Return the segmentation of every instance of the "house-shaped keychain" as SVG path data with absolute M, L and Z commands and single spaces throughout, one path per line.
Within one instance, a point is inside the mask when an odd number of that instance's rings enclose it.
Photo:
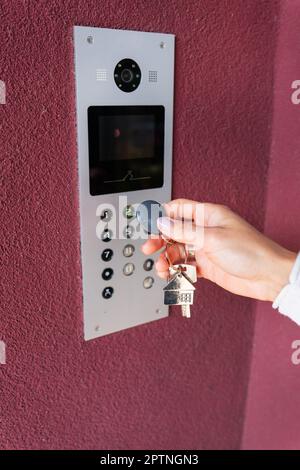
M 164 305 L 190 305 L 193 303 L 193 299 L 195 288 L 191 280 L 183 271 L 179 270 L 171 278 L 167 285 L 163 288 L 164 292 Z

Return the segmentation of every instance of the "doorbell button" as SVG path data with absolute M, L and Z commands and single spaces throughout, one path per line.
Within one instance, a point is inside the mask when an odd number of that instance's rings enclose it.
M 135 211 L 133 206 L 131 205 L 127 205 L 124 209 L 123 213 L 126 218 L 128 219 L 132 219 L 135 215 Z
M 102 274 L 102 278 L 105 280 L 110 280 L 112 278 L 113 274 L 113 269 L 111 268 L 107 268 L 103 270 Z
M 104 249 L 106 250 L 103 250 L 101 257 L 103 261 L 107 262 L 111 260 L 113 256 L 113 250 L 109 249 Z
M 134 232 L 134 228 L 131 226 L 126 226 L 123 233 L 125 238 L 129 239 L 132 238 Z
M 143 286 L 146 290 L 147 289 L 151 288 L 154 283 L 154 278 L 150 276 L 149 276 L 145 278 L 143 282 Z
M 127 246 L 126 244 L 123 250 L 123 255 L 126 257 L 130 257 L 134 254 L 135 248 L 133 245 L 129 244 Z
M 106 229 L 102 232 L 101 237 L 102 241 L 107 242 L 111 241 L 113 236 L 113 234 L 111 230 L 110 229 Z
M 159 202 L 152 200 L 146 200 L 137 207 L 136 214 L 137 219 L 148 235 L 149 234 L 153 234 L 157 235 L 160 233 L 157 227 L 157 219 L 166 215 L 163 206 Z
M 109 209 L 104 209 L 101 214 L 100 217 L 101 220 L 105 222 L 109 222 L 111 220 L 112 216 L 113 215 L 111 210 Z
M 147 271 L 151 271 L 153 267 L 154 263 L 154 260 L 152 259 L 149 259 L 145 260 L 145 261 L 143 265 L 144 270 Z
M 124 275 L 128 276 L 132 275 L 135 269 L 135 267 L 133 263 L 126 263 L 123 268 L 123 271 Z
M 108 299 L 112 297 L 114 291 L 113 287 L 109 286 L 110 287 L 105 287 L 102 292 L 102 294 L 103 298 Z

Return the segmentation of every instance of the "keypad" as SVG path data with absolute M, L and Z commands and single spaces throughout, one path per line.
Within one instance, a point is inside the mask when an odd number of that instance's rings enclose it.
M 133 257 L 136 249 L 133 243 L 128 243 L 124 245 L 122 251 L 124 262 L 126 258 Z M 135 264 L 132 262 L 126 262 L 123 266 L 123 276 L 129 277 L 133 275 L 135 271 Z M 109 265 L 103 269 L 101 276 L 104 281 L 110 281 L 114 276 L 114 271 Z M 127 205 L 122 213 L 124 217 L 129 220 L 136 216 L 133 206 Z M 101 257 L 104 262 L 110 262 L 112 259 L 114 254 L 112 249 L 108 248 L 102 251 Z M 102 297 L 105 299 L 110 299 L 114 293 L 114 288 L 111 286 L 105 286 L 102 291 Z M 154 266 L 154 260 L 151 258 L 147 258 L 142 264 L 144 271 L 148 272 L 152 270 Z M 103 242 L 108 242 L 112 240 L 113 236 L 113 232 L 107 228 L 102 233 L 101 238 Z M 124 237 L 128 239 L 132 238 L 134 234 L 134 227 L 128 224 L 125 228 L 123 232 Z M 146 289 L 150 289 L 154 283 L 154 277 L 150 276 L 146 276 L 143 280 L 143 287 Z M 100 216 L 101 220 L 108 222 L 112 217 L 112 213 L 110 209 L 105 209 Z

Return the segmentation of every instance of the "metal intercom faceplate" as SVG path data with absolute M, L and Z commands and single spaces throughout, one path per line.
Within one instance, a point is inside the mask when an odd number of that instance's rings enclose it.
M 134 206 L 145 200 L 154 200 L 162 203 L 171 199 L 171 190 L 174 68 L 174 35 L 74 26 L 77 111 L 78 155 L 80 208 L 81 249 L 83 288 L 84 335 L 87 340 L 168 316 L 168 309 L 163 302 L 163 291 L 164 283 L 154 274 L 153 257 L 146 258 L 139 249 L 145 239 L 135 239 L 134 232 L 140 230 L 134 215 Z M 103 228 L 103 223 L 107 221 L 107 228 Z

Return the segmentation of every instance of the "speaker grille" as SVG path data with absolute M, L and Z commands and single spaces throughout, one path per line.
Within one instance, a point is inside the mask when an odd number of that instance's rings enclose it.
M 105 69 L 96 69 L 96 80 L 99 81 L 107 81 L 107 70 Z
M 158 78 L 158 74 L 157 71 L 149 70 L 148 77 L 149 82 L 157 82 Z

